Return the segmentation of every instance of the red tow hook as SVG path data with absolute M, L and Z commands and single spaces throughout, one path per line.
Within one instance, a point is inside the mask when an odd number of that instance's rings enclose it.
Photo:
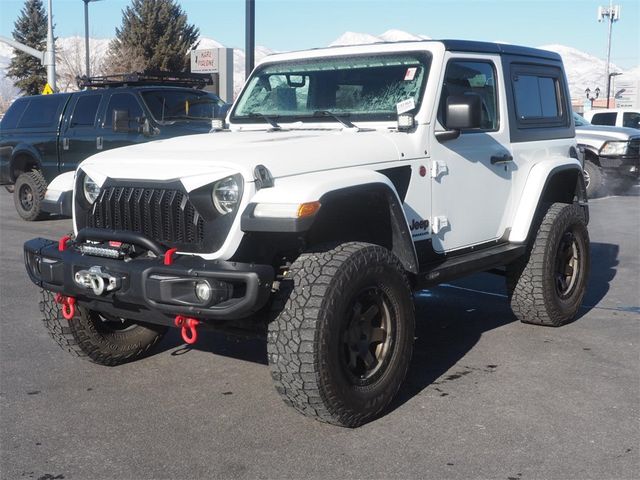
M 65 251 L 67 242 L 68 242 L 72 239 L 71 238 L 70 236 L 64 236 L 60 238 L 58 244 L 58 250 L 62 252 L 63 251 Z
M 175 317 L 175 322 L 176 327 L 181 328 L 181 335 L 184 342 L 190 345 L 194 344 L 197 340 L 197 326 L 201 323 L 197 319 L 189 317 L 179 315 Z
M 73 297 L 63 295 L 59 293 L 55 295 L 55 302 L 61 305 L 61 309 L 63 317 L 67 320 L 71 320 L 75 315 L 75 307 L 76 299 Z

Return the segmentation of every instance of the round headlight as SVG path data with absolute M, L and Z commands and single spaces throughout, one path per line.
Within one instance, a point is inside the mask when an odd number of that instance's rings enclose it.
M 239 187 L 235 177 L 229 177 L 219 181 L 214 185 L 213 192 L 213 201 L 216 208 L 222 215 L 232 212 L 237 206 L 239 199 Z
M 88 204 L 93 204 L 96 200 L 100 192 L 100 188 L 89 176 L 85 174 L 83 181 L 83 190 L 85 199 L 90 203 Z

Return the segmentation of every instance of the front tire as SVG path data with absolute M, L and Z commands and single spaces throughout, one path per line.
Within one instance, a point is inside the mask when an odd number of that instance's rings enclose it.
M 589 198 L 596 198 L 602 195 L 604 187 L 604 176 L 602 171 L 599 166 L 589 160 L 585 160 L 583 170 L 584 177 L 587 196 Z
M 391 252 L 380 246 L 357 242 L 352 242 L 317 252 L 302 254 L 292 265 L 281 286 L 284 308 L 269 326 L 268 339 L 268 355 L 275 386 L 285 402 L 303 414 L 328 423 L 349 427 L 356 427 L 375 417 L 388 405 L 397 392 L 407 372 L 413 348 L 414 332 L 414 307 L 410 288 L 401 265 Z
M 556 203 L 548 208 L 541 222 L 532 246 L 525 257 L 507 268 L 507 285 L 513 312 L 522 322 L 557 327 L 575 318 L 585 294 L 590 266 L 590 247 L 588 233 L 583 212 L 580 206 Z
M 19 175 L 14 186 L 14 204 L 17 212 L 22 219 L 26 221 L 34 221 L 42 218 L 46 215 L 41 210 L 41 205 L 47 189 L 47 183 L 41 172 L 37 170 L 33 170 Z
M 148 324 L 138 324 L 128 320 L 111 318 L 80 306 L 76 306 L 76 315 L 69 321 L 63 318 L 60 307 L 54 300 L 55 296 L 51 291 L 42 290 L 41 310 L 44 315 L 44 323 L 50 335 L 62 349 L 76 356 L 88 359 L 95 363 L 108 366 L 113 366 L 139 359 L 158 343 L 167 331 L 167 327 Z

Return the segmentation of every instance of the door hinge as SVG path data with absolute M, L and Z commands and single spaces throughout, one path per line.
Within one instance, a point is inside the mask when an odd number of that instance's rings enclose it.
M 432 161 L 431 170 L 431 177 L 435 179 L 436 179 L 442 174 L 447 174 L 448 172 L 448 167 L 446 163 L 446 162 L 439 160 L 434 160 Z
M 449 227 L 448 217 L 444 216 L 437 216 L 432 218 L 432 233 L 437 234 L 441 231 Z

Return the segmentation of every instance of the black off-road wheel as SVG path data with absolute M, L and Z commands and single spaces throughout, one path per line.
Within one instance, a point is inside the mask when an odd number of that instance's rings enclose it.
M 33 170 L 19 175 L 14 186 L 14 190 L 13 194 L 15 207 L 17 212 L 21 218 L 27 221 L 34 221 L 42 218 L 47 215 L 41 211 L 41 205 L 47 189 L 47 183 L 41 172 L 37 170 Z
M 507 286 L 513 312 L 522 322 L 557 327 L 575 318 L 585 295 L 590 266 L 590 247 L 588 233 L 583 212 L 581 206 L 556 203 L 549 206 L 543 217 L 532 245 L 525 257 L 507 268 Z
M 401 264 L 389 250 L 373 244 L 353 242 L 301 255 L 291 266 L 281 285 L 280 298 L 284 305 L 275 320 L 270 323 L 268 334 L 268 352 L 272 375 L 277 390 L 287 404 L 304 414 L 324 422 L 347 427 L 357 427 L 377 416 L 392 400 L 405 377 L 412 355 L 414 335 L 414 307 L 410 287 Z
M 44 315 L 44 323 L 50 335 L 60 347 L 75 356 L 84 358 L 101 365 L 112 366 L 118 365 L 139 359 L 152 349 L 161 339 L 167 331 L 167 327 L 148 324 L 135 323 L 129 320 L 110 317 L 82 307 L 77 306 L 75 316 L 70 320 L 66 320 L 62 315 L 60 305 L 55 302 L 55 294 L 46 290 L 42 290 L 41 310 Z
M 585 160 L 583 170 L 586 190 L 588 198 L 596 198 L 603 195 L 604 185 L 604 176 L 602 171 L 599 166 L 589 160 Z

